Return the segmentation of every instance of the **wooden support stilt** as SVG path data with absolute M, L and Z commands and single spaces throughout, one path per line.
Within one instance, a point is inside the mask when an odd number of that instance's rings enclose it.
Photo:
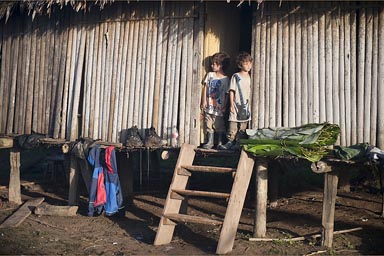
M 338 173 L 335 171 L 324 174 L 324 190 L 323 201 L 322 224 L 322 245 L 328 247 L 332 247 L 333 236 L 334 232 L 334 220 L 335 206 L 337 190 L 338 180 Z
M 77 160 L 75 156 L 71 156 L 70 162 L 69 181 L 69 190 L 68 205 L 77 205 L 78 193 L 77 186 L 78 188 L 79 169 Z
M 253 237 L 265 237 L 266 233 L 266 213 L 267 203 L 268 181 L 268 173 L 267 168 L 268 164 L 265 159 L 257 159 L 256 162 L 256 188 L 255 217 Z
M 90 188 L 92 180 L 92 176 L 91 169 L 89 165 L 87 160 L 85 159 L 78 159 L 81 172 L 81 174 L 83 179 L 88 193 L 90 192 Z
M 10 152 L 10 164 L 11 170 L 10 170 L 9 191 L 9 201 L 20 205 L 22 202 L 21 197 L 20 176 L 20 152 L 17 148 L 12 148 Z

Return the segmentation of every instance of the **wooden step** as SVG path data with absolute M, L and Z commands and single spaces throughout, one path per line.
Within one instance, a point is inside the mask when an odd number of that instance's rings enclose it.
M 172 189 L 171 199 L 185 199 L 179 195 L 190 196 L 205 197 L 218 198 L 229 198 L 231 194 L 227 193 L 215 192 L 205 191 L 187 190 L 176 189 Z
M 234 168 L 223 167 L 207 166 L 202 166 L 193 165 L 189 166 L 181 166 L 181 170 L 182 169 L 189 171 L 201 172 L 218 173 L 227 173 L 236 172 L 236 169 Z
M 223 221 L 197 216 L 181 214 L 164 214 L 163 217 L 177 222 L 190 223 L 208 224 L 211 225 L 222 225 L 223 223 Z M 167 224 L 173 225 L 172 221 L 171 223 L 164 223 Z

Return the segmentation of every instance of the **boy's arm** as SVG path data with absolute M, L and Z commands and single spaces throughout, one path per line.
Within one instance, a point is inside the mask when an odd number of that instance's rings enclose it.
M 206 95 L 206 91 L 207 87 L 206 89 L 207 84 L 205 82 L 203 85 L 203 89 L 201 101 L 201 106 L 200 104 L 201 109 L 205 109 L 207 106 Z
M 230 108 L 230 112 L 235 113 L 235 110 L 234 97 L 235 92 L 232 90 L 230 90 L 229 93 L 229 100 Z

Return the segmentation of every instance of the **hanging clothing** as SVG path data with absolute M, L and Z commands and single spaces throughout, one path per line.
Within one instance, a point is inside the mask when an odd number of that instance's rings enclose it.
M 88 160 L 89 162 L 94 168 L 91 185 L 89 199 L 88 216 L 92 216 L 95 212 L 99 214 L 104 210 L 106 215 L 110 216 L 124 209 L 123 202 L 123 198 L 119 179 L 117 169 L 115 150 L 113 146 L 107 147 L 105 150 L 101 149 L 99 145 L 95 145 L 89 153 Z
M 88 216 L 93 216 L 94 212 L 96 212 L 99 214 L 102 212 L 104 204 L 106 203 L 106 191 L 104 183 L 104 171 L 102 166 L 100 162 L 100 145 L 95 145 L 97 146 L 93 147 L 89 153 L 88 158 L 89 163 L 94 167 L 91 184 L 89 196 Z
M 124 209 L 123 203 L 123 199 L 117 168 L 115 149 L 113 146 L 110 146 L 105 149 L 105 160 L 104 162 L 105 166 L 104 170 L 105 178 L 105 184 L 107 197 L 107 201 L 105 205 L 105 215 L 113 215 L 119 211 Z

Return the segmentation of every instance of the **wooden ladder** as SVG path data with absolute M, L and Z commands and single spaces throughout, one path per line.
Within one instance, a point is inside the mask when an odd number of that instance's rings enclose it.
M 218 225 L 222 225 L 221 231 L 216 252 L 218 254 L 224 254 L 232 251 L 233 246 L 244 202 L 252 173 L 254 163 L 254 159 L 249 156 L 244 150 L 241 151 L 239 161 L 236 169 L 232 168 L 207 166 L 200 166 L 192 165 L 195 155 L 195 146 L 184 143 L 180 150 L 173 177 L 168 193 L 154 243 L 154 245 L 161 245 L 170 243 L 172 239 L 176 223 L 178 222 L 187 223 L 196 223 Z M 182 202 L 189 196 L 198 196 L 220 198 L 229 198 L 225 216 L 223 221 L 199 216 L 194 216 L 180 213 Z M 231 193 L 224 193 L 203 191 L 187 190 L 188 179 L 194 172 L 223 173 L 234 172 L 234 181 L 232 187 Z

